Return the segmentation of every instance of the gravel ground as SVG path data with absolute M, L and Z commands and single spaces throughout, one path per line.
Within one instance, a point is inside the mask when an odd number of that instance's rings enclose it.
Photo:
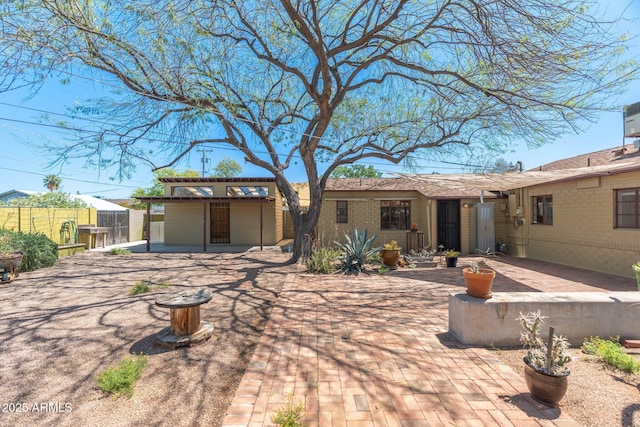
M 240 254 L 206 254 L 138 253 L 122 256 L 111 256 L 101 252 L 89 252 L 60 260 L 54 267 L 23 274 L 12 283 L 0 285 L 0 338 L 0 426 L 55 426 L 220 425 L 287 274 L 296 267 L 283 265 L 289 255 L 275 252 L 252 252 Z M 640 426 L 640 377 L 611 370 L 592 357 L 573 350 L 577 360 L 572 362 L 569 389 L 559 407 L 585 426 Z M 212 322 L 216 328 L 213 337 L 202 345 L 170 351 L 153 346 L 154 335 L 169 324 L 169 310 L 155 306 L 154 299 L 161 293 L 189 289 L 210 289 L 214 294 L 213 300 L 202 306 L 202 319 Z M 117 365 L 124 356 L 147 353 L 148 362 L 131 399 L 107 397 L 96 386 L 95 375 L 108 368 Z M 170 287 L 137 296 L 128 295 L 129 289 L 139 280 L 170 283 Z M 522 376 L 524 350 L 497 350 L 499 357 Z
M 569 364 L 571 371 L 569 378 L 567 394 L 560 403 L 560 409 L 567 412 L 575 421 L 586 427 L 611 427 L 615 426 L 632 427 L 640 427 L 640 376 L 613 369 L 602 362 L 596 356 L 584 354 L 578 349 L 572 349 L 575 360 Z M 522 350 L 495 350 L 501 360 L 523 377 L 524 365 L 522 360 L 526 352 Z M 632 355 L 640 360 L 640 349 L 626 349 L 627 353 Z
M 23 274 L 11 283 L 1 285 L 0 314 L 0 426 L 59 426 L 220 425 L 286 276 L 293 267 L 278 265 L 288 259 L 288 254 L 251 252 L 242 254 L 204 254 L 138 253 L 122 256 L 114 256 L 99 252 L 89 252 L 60 260 L 54 267 Z M 155 306 L 155 297 L 161 293 L 188 289 L 210 289 L 215 295 L 201 310 L 201 318 L 214 324 L 214 334 L 209 341 L 197 346 L 170 351 L 153 346 L 154 335 L 169 324 L 169 310 Z M 108 397 L 96 387 L 96 375 L 107 368 L 117 365 L 124 356 L 147 353 L 147 365 L 130 399 Z M 127 294 L 135 281 L 169 282 L 170 287 L 135 296 Z

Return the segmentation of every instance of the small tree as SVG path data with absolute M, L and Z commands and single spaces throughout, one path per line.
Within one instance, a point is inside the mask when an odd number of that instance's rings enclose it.
M 378 178 L 382 177 L 382 173 L 376 169 L 371 165 L 366 166 L 361 164 L 356 164 L 348 166 L 337 166 L 331 174 L 331 178 Z
M 6 205 L 13 207 L 25 207 L 48 208 L 59 208 L 80 209 L 89 207 L 83 200 L 74 197 L 68 193 L 56 192 L 52 192 L 46 193 L 40 193 L 24 197 L 13 198 L 7 201 Z
M 187 169 L 183 171 L 179 171 L 169 168 L 165 168 L 154 171 L 155 177 L 151 187 L 145 188 L 138 188 L 133 191 L 130 198 L 145 197 L 160 197 L 164 195 L 164 184 L 159 180 L 160 178 L 181 177 L 200 177 L 198 171 L 191 169 Z M 134 202 L 132 206 L 135 209 L 143 209 L 146 207 L 146 203 Z
M 229 157 L 223 157 L 218 163 L 213 170 L 212 177 L 234 177 L 239 175 L 242 171 L 242 166 L 235 160 Z

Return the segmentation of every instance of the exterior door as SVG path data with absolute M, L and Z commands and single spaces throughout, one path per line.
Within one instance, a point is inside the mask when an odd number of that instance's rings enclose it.
M 454 249 L 458 251 L 461 251 L 460 232 L 460 204 L 459 200 L 439 200 L 437 206 L 437 212 L 438 222 L 437 226 L 438 230 L 438 246 L 443 245 L 445 249 Z
M 478 203 L 476 206 L 476 215 L 477 239 L 478 249 L 485 251 L 487 250 L 492 251 L 496 250 L 495 239 L 494 206 L 494 203 Z
M 229 203 L 212 203 L 210 206 L 210 243 L 230 243 L 230 207 Z

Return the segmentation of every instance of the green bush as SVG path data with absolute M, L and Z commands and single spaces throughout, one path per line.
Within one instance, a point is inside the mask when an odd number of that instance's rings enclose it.
M 110 255 L 126 255 L 131 254 L 131 250 L 126 248 L 113 248 L 107 253 Z
M 328 274 L 336 272 L 336 262 L 341 254 L 342 252 L 336 249 L 329 247 L 320 247 L 312 250 L 310 257 L 304 262 L 308 272 L 319 274 Z
M 603 361 L 609 365 L 626 372 L 640 373 L 640 363 L 633 357 L 625 353 L 619 342 L 619 337 L 615 338 L 611 338 L 608 340 L 604 340 L 598 337 L 592 337 L 588 339 L 585 339 L 581 348 L 584 353 L 596 355 L 603 359 Z
M 154 286 L 157 289 L 165 288 L 169 286 L 169 282 L 165 281 L 155 284 L 149 280 L 142 280 L 136 282 L 132 287 L 129 292 L 130 295 L 136 295 L 144 293 L 151 291 Z
M 24 272 L 29 271 L 33 271 L 41 268 L 53 266 L 56 262 L 58 258 L 58 245 L 42 233 L 25 233 L 21 231 L 0 230 L 0 252 L 22 251 L 24 255 L 20 267 L 20 271 Z
M 117 397 L 125 395 L 131 397 L 133 393 L 133 387 L 135 382 L 140 376 L 148 360 L 143 355 L 134 357 L 127 357 L 122 360 L 119 367 L 114 367 L 100 373 L 97 377 L 98 387 L 106 393 L 111 394 Z

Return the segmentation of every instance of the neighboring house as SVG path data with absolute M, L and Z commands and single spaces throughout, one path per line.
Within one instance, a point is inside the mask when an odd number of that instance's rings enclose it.
M 328 180 L 315 238 L 322 244 L 344 239 L 344 233 L 356 229 L 367 229 L 371 235 L 377 235 L 377 246 L 395 239 L 405 252 L 411 249 L 456 249 L 465 254 L 500 248 L 515 256 L 532 258 L 626 276 L 633 276 L 630 265 L 640 260 L 640 151 L 631 145 L 587 154 L 541 166 L 533 170 L 492 174 L 407 174 L 392 178 L 341 178 Z M 273 178 L 163 178 L 166 196 L 139 198 L 146 203 L 165 203 L 165 245 L 225 244 L 238 245 L 274 245 L 286 238 L 290 220 L 286 206 Z M 300 185 L 301 200 L 307 198 L 305 185 Z M 411 232 L 412 224 L 417 226 L 418 232 Z
M 25 190 L 10 190 L 0 194 L 0 202 L 5 203 L 12 199 L 17 198 L 24 198 L 28 197 L 32 195 L 38 194 L 38 192 Z

